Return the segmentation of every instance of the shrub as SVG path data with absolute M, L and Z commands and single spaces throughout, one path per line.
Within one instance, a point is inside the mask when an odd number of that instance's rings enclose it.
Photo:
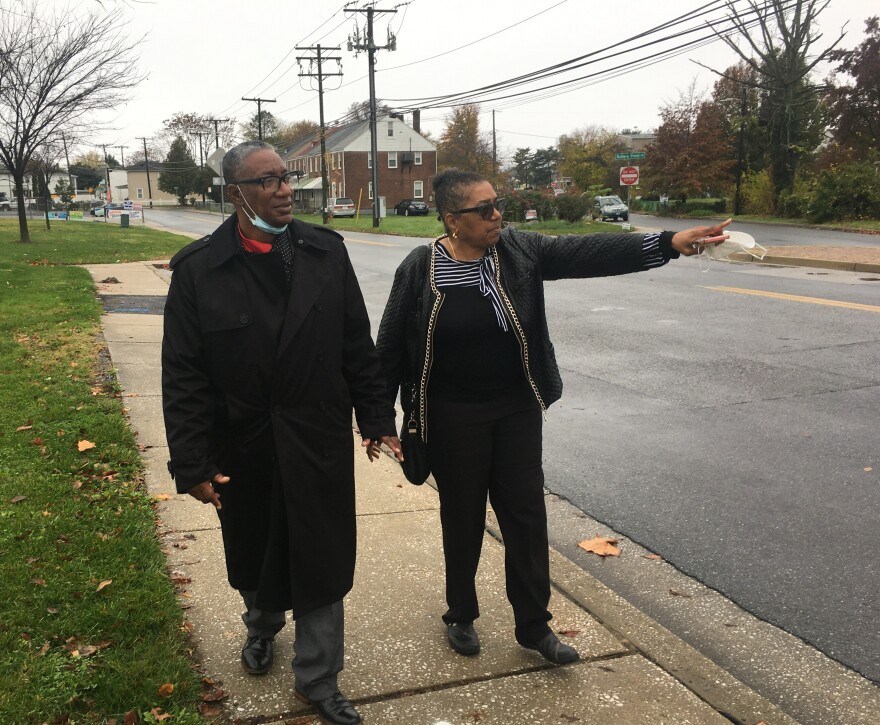
M 745 172 L 742 177 L 741 184 L 742 213 L 757 215 L 772 215 L 774 210 L 773 195 L 773 187 L 768 170 L 763 170 L 759 172 Z
M 557 215 L 562 221 L 576 222 L 583 218 L 590 208 L 590 198 L 578 194 L 565 194 L 555 197 Z
M 817 181 L 810 208 L 810 219 L 817 222 L 839 220 L 880 219 L 880 172 L 870 160 L 853 163 L 833 166 L 821 172 Z

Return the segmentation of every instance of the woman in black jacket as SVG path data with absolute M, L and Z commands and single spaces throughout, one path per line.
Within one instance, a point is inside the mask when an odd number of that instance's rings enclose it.
M 406 421 L 412 415 L 425 442 L 440 498 L 448 611 L 443 615 L 451 648 L 463 655 L 475 655 L 481 647 L 472 623 L 479 615 L 475 583 L 485 523 L 487 494 L 504 536 L 507 596 L 513 606 L 518 644 L 541 653 L 548 660 L 561 665 L 580 659 L 575 649 L 562 643 L 548 626 L 550 587 L 547 524 L 543 493 L 542 446 L 542 415 L 561 395 L 562 384 L 548 332 L 543 293 L 543 280 L 615 275 L 659 267 L 682 254 L 693 255 L 700 245 L 724 241 L 723 228 L 730 222 L 678 232 L 551 237 L 502 227 L 503 202 L 486 179 L 474 173 L 450 170 L 435 177 L 434 188 L 438 211 L 447 233 L 429 245 L 414 249 L 398 268 L 378 333 L 377 344 L 389 383 L 389 396 L 399 393 Z

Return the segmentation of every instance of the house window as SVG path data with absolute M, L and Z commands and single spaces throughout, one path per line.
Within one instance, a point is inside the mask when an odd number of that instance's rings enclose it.
M 372 168 L 372 152 L 370 151 L 368 152 L 367 153 L 367 168 L 370 169 Z
M 389 137 L 393 137 L 394 133 L 393 128 L 393 122 L 388 120 L 387 125 L 387 136 Z
M 138 199 L 142 199 L 144 198 L 143 189 L 141 188 L 137 188 L 136 193 L 136 198 Z
M 423 180 L 415 180 L 413 186 L 413 197 L 417 199 L 423 198 Z
M 371 180 L 368 184 L 368 198 L 372 200 L 373 198 L 373 187 L 372 182 Z
M 420 151 L 415 151 L 414 154 L 414 165 L 422 165 L 422 152 Z
M 397 152 L 388 152 L 388 168 L 392 169 L 398 167 Z

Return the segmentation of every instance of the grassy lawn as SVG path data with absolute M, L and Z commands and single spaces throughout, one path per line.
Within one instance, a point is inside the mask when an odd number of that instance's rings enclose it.
M 430 214 L 426 216 L 410 217 L 390 215 L 381 220 L 379 228 L 374 229 L 372 225 L 372 217 L 369 208 L 365 216 L 362 212 L 360 218 L 334 218 L 326 226 L 342 231 L 358 231 L 393 235 L 435 238 L 443 233 L 443 226 L 438 220 L 436 214 Z M 586 221 L 571 223 L 553 220 L 517 224 L 520 228 L 552 235 L 579 234 L 620 231 L 622 225 L 607 223 Z M 313 224 L 321 224 L 321 215 L 297 215 L 302 221 Z
M 115 377 L 101 366 L 100 309 L 89 274 L 71 263 L 127 261 L 167 257 L 190 240 L 150 229 L 70 222 L 54 224 L 50 232 L 32 222 L 33 244 L 19 244 L 16 221 L 0 221 L 0 469 L 0 697 L 0 723 L 105 722 L 134 710 L 148 723 L 163 713 L 173 713 L 172 724 L 199 722 L 200 680 L 194 669 L 182 615 L 156 533 L 154 507 L 142 484 L 140 453 L 124 417 Z M 171 695 L 159 695 L 161 685 L 174 685 Z

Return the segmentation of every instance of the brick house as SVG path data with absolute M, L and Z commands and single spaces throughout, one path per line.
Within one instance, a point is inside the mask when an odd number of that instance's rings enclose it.
M 398 116 L 383 115 L 377 119 L 377 172 L 380 197 L 384 197 L 388 212 L 403 199 L 421 199 L 430 205 L 434 201 L 430 186 L 437 169 L 436 146 L 419 133 L 417 119 L 414 127 L 409 126 Z M 372 187 L 371 144 L 369 124 L 366 120 L 353 124 L 327 129 L 325 140 L 329 186 L 328 198 L 349 197 L 363 210 L 368 210 L 372 203 Z M 281 155 L 289 171 L 301 171 L 304 175 L 294 187 L 294 208 L 299 211 L 315 211 L 321 208 L 321 147 L 319 138 L 310 137 L 294 145 Z

